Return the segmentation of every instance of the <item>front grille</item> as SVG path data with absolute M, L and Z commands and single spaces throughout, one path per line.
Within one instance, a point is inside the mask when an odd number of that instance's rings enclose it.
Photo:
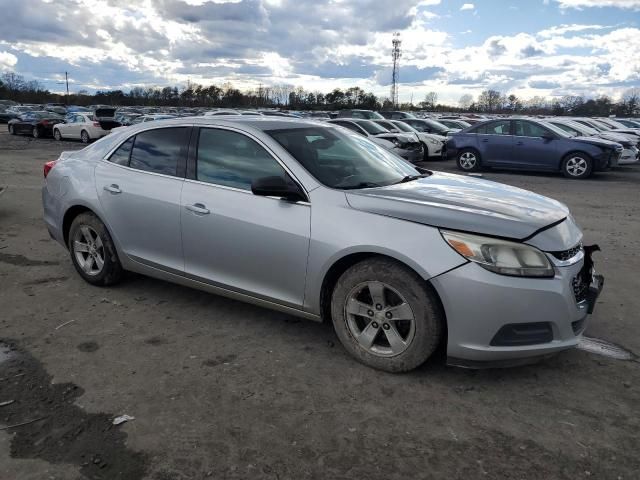
M 582 243 L 580 243 L 575 246 L 567 250 L 562 251 L 550 252 L 553 256 L 559 260 L 563 261 L 567 261 L 576 256 L 583 248 Z
M 586 300 L 589 289 L 589 283 L 583 279 L 583 275 L 579 274 L 573 279 L 572 283 L 574 294 L 575 300 L 579 303 Z

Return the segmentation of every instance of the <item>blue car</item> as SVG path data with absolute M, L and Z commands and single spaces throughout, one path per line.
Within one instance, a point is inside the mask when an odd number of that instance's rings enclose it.
M 624 147 L 616 143 L 602 139 L 590 137 L 573 137 L 548 122 L 524 118 L 518 119 L 511 118 L 492 120 L 476 124 L 459 132 L 450 134 L 447 144 L 447 157 L 455 158 L 459 169 L 468 172 L 478 171 L 483 167 L 495 167 L 513 169 L 562 172 L 567 178 L 582 179 L 589 177 L 594 171 L 602 171 L 616 165 Z

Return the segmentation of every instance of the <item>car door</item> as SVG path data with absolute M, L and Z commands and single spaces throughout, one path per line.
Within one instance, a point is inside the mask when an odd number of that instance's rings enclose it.
M 58 126 L 58 128 L 64 138 L 78 138 L 74 134 L 74 128 L 76 115 L 68 115 L 65 120 L 65 123 Z
M 477 135 L 477 147 L 480 152 L 483 165 L 509 165 L 512 161 L 514 140 L 511 134 L 511 121 L 507 120 L 500 120 L 491 122 L 476 129 Z
M 32 129 L 32 125 L 33 115 L 28 113 L 23 113 L 18 118 L 18 122 L 14 124 L 14 131 L 21 134 L 30 133 Z
M 238 292 L 296 307 L 303 306 L 307 258 L 309 247 L 311 206 L 305 202 L 292 202 L 276 198 L 253 195 L 250 182 L 258 178 L 269 176 L 281 176 L 291 178 L 278 160 L 255 139 L 238 130 L 220 128 L 200 128 L 198 137 L 193 139 L 192 150 L 198 152 L 190 160 L 190 178 L 186 180 L 182 194 L 181 222 L 186 274 L 199 280 Z
M 106 160 L 99 162 L 95 170 L 96 188 L 106 223 L 124 253 L 131 259 L 150 266 L 176 272 L 183 273 L 184 269 L 180 223 L 180 197 L 183 185 L 190 127 L 163 127 L 140 132 L 126 141 Z
M 558 143 L 553 132 L 536 123 L 525 120 L 514 120 L 514 152 L 512 165 L 538 169 L 558 170 L 560 160 L 558 150 Z

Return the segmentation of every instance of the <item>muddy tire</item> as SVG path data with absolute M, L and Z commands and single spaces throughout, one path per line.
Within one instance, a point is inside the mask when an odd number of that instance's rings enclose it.
M 400 263 L 384 258 L 372 258 L 354 265 L 339 278 L 332 295 L 331 304 L 332 321 L 337 335 L 346 350 L 359 361 L 371 367 L 393 373 L 409 371 L 423 364 L 434 352 L 442 340 L 445 320 L 439 300 L 433 290 L 414 272 Z
M 68 237 L 68 247 L 74 267 L 84 280 L 93 285 L 100 286 L 106 286 L 118 283 L 124 274 L 113 242 L 104 224 L 92 213 L 82 213 L 75 218 L 71 225 Z

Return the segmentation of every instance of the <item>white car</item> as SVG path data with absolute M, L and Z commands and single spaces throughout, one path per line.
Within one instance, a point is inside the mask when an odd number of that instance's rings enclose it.
M 56 124 L 53 130 L 53 135 L 56 140 L 71 139 L 78 139 L 85 143 L 101 138 L 110 133 L 111 129 L 120 125 L 114 119 L 115 109 L 98 109 L 95 113 L 83 112 L 70 113 L 65 118 L 65 123 Z
M 377 123 L 393 132 L 398 132 L 408 134 L 413 134 L 422 143 L 424 151 L 424 159 L 425 161 L 431 158 L 438 158 L 442 157 L 443 148 L 446 142 L 446 137 L 441 135 L 423 132 L 417 130 L 400 120 L 373 120 Z

